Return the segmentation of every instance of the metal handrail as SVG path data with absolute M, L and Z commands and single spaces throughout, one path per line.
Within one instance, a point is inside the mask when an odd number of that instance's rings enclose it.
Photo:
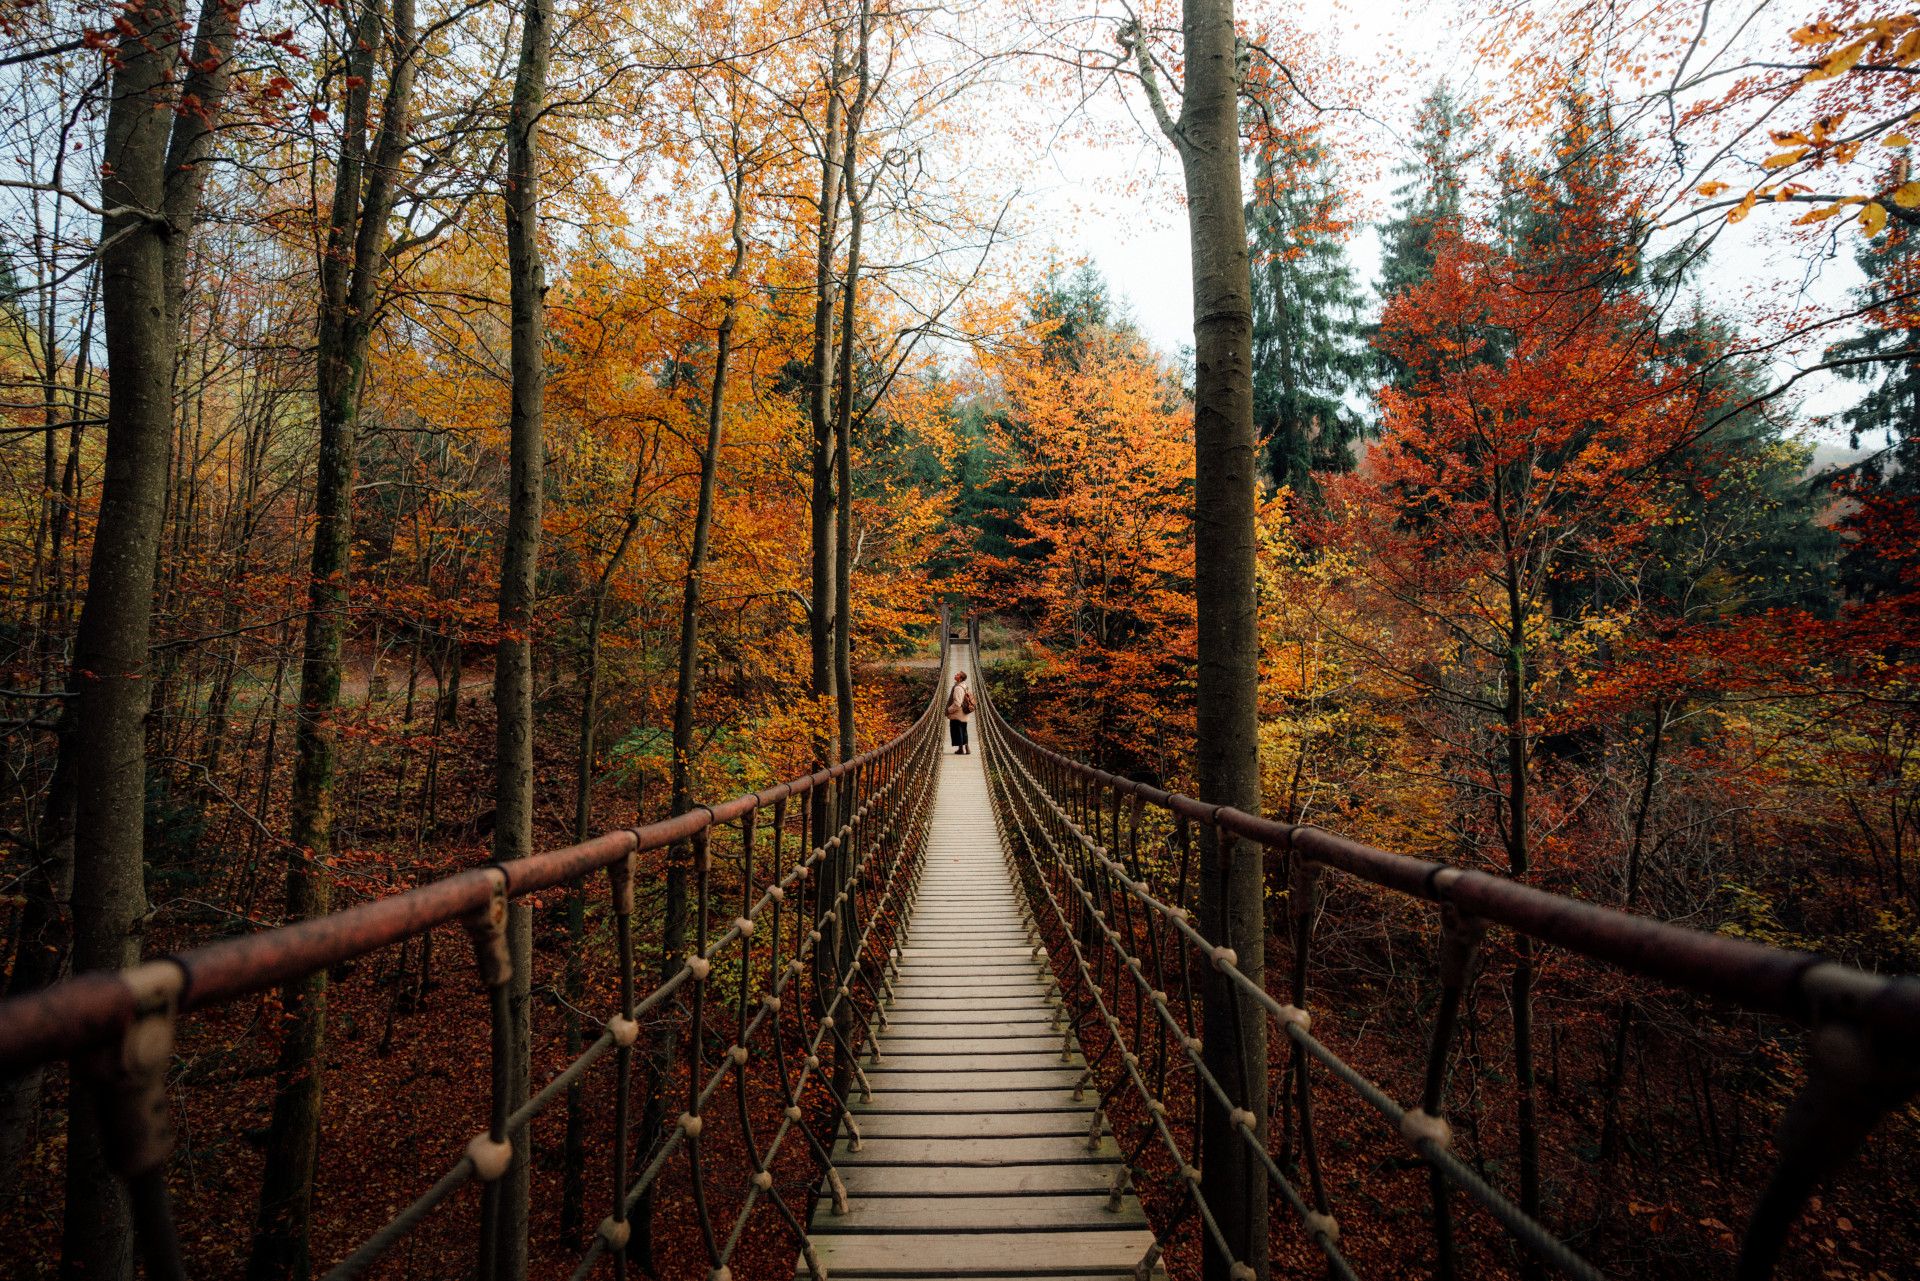
M 978 693 L 994 805 L 1024 878 L 1035 918 L 1049 923 L 1054 973 L 1077 1007 L 1075 1021 L 1106 1033 L 1116 1084 L 1138 1095 L 1146 1110 L 1141 1143 L 1158 1137 L 1183 1170 L 1184 1206 L 1237 1275 L 1254 1261 L 1233 1258 L 1199 1189 L 1199 1151 L 1185 1151 L 1165 1123 L 1166 1106 L 1147 1078 L 1164 1086 L 1170 1063 L 1193 1073 L 1195 1105 L 1218 1106 L 1338 1278 L 1351 1276 L 1314 1141 L 1308 1059 L 1373 1108 L 1431 1169 L 1438 1270 L 1453 1274 L 1450 1189 L 1461 1191 L 1491 1214 L 1521 1247 L 1564 1275 L 1592 1280 L 1602 1274 L 1453 1153 L 1444 1115 L 1446 1071 L 1460 1001 L 1486 928 L 1492 926 L 1680 989 L 1792 1020 L 1812 1029 L 1807 1082 L 1781 1135 L 1780 1159 L 1748 1226 L 1737 1271 L 1743 1281 L 1771 1276 L 1790 1227 L 1818 1182 L 1851 1156 L 1880 1118 L 1920 1088 L 1920 977 L 1873 975 L 1813 956 L 1634 916 L 1490 875 L 1380 850 L 1314 827 L 1288 824 L 1209 804 L 1099 770 L 1036 743 L 1004 721 L 983 683 Z M 1318 876 L 1324 868 L 1440 909 L 1441 986 L 1421 1100 L 1405 1107 L 1314 1036 L 1306 1006 Z M 1278 999 L 1195 926 L 1186 898 L 1194 829 L 1211 827 L 1223 851 L 1244 840 L 1289 857 L 1294 958 L 1289 998 Z M 1258 1117 L 1201 1060 L 1188 957 L 1214 972 L 1272 1022 L 1289 1054 L 1293 1096 Z M 1181 863 L 1173 903 L 1157 892 L 1137 859 L 1142 815 L 1149 808 L 1168 816 Z M 1275 1119 L 1296 1127 L 1307 1187 L 1297 1187 L 1266 1144 Z M 1115 1008 L 1123 993 L 1136 1014 L 1130 1041 Z M 1120 835 L 1123 803 L 1130 812 L 1126 840 Z
M 624 1278 L 630 1214 L 675 1154 L 684 1151 L 712 1277 L 724 1278 L 758 1199 L 771 1199 L 816 1278 L 825 1275 L 806 1242 L 804 1222 L 773 1183 L 772 1162 L 797 1130 L 842 1210 L 846 1194 L 831 1161 L 836 1129 L 855 1124 L 846 1092 L 849 1081 L 866 1088 L 856 1066 L 899 958 L 896 943 L 917 882 L 936 775 L 939 689 L 911 728 L 882 747 L 766 789 L 523 859 L 475 868 L 406 892 L 260 933 L 219 941 L 117 971 L 84 974 L 0 1003 L 0 1072 L 68 1058 L 77 1088 L 95 1091 L 115 1170 L 128 1184 L 138 1248 L 152 1277 L 185 1276 L 164 1174 L 172 1142 L 164 1092 L 178 1017 L 215 1008 L 456 922 L 468 927 L 492 1009 L 492 1115 L 443 1176 L 327 1273 L 328 1278 L 358 1277 L 464 1184 L 478 1179 L 492 1196 L 528 1123 L 612 1049 L 617 1075 L 610 1209 L 574 1275 L 585 1276 L 604 1258 Z M 530 1099 L 514 1099 L 504 1006 L 511 969 L 503 930 L 508 900 L 572 883 L 605 871 L 616 924 L 620 1002 L 600 1035 Z M 687 1108 L 633 1176 L 628 1145 L 630 1077 L 640 1018 L 680 997 L 689 1006 Z M 676 846 L 690 848 L 696 880 L 692 945 L 680 965 L 643 995 L 638 989 L 632 923 L 639 855 Z M 752 1176 L 725 1234 L 716 1227 L 703 1177 L 702 1116 L 731 1076 Z M 716 933 L 708 851 L 715 831 L 736 826 L 742 857 L 739 913 Z M 739 977 L 734 1042 L 716 1063 L 707 1063 L 708 987 L 715 966 L 738 953 Z M 755 1138 L 747 1074 L 755 1060 L 773 1062 L 782 1110 L 764 1150 Z M 796 802 L 803 844 L 821 806 L 837 830 L 783 867 L 790 802 Z M 756 882 L 754 856 L 759 817 L 770 813 L 772 874 Z M 801 1103 L 812 1080 L 830 1099 L 829 1116 L 810 1116 Z M 783 918 L 790 910 L 803 923 L 783 950 Z M 755 988 L 756 952 L 765 957 L 765 976 Z M 813 897 L 787 904 L 812 881 Z

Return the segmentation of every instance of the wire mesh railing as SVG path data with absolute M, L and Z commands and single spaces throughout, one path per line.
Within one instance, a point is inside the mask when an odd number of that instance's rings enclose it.
M 612 1060 L 613 1121 L 607 1144 L 607 1211 L 572 1275 L 628 1275 L 634 1213 L 676 1158 L 683 1163 L 710 1281 L 725 1281 L 757 1206 L 770 1205 L 815 1277 L 826 1275 L 806 1243 L 805 1227 L 816 1188 L 845 1208 L 845 1191 L 831 1158 L 840 1127 L 857 1136 L 850 1095 L 867 1090 L 858 1061 L 886 1020 L 881 1001 L 898 963 L 896 940 L 911 904 L 930 817 L 938 751 L 936 702 L 902 736 L 856 758 L 767 789 L 523 860 L 475 868 L 417 889 L 288 926 L 214 943 L 120 971 L 80 974 L 42 991 L 0 1003 L 0 1073 L 65 1059 L 72 1064 L 73 1089 L 90 1091 L 98 1104 L 109 1160 L 128 1189 L 137 1249 L 151 1278 L 188 1275 L 169 1197 L 167 1169 L 174 1142 L 166 1091 L 180 1018 L 222 1007 L 456 922 L 466 925 L 490 1008 L 490 1102 L 483 1123 L 438 1180 L 329 1268 L 330 1280 L 362 1276 L 470 1183 L 491 1200 L 531 1122 L 605 1060 Z M 516 1097 L 508 1001 L 512 970 L 506 939 L 507 902 L 571 885 L 581 891 L 603 874 L 613 926 L 618 997 L 598 1036 L 530 1097 Z M 691 865 L 690 946 L 649 988 L 635 937 L 636 883 L 650 854 L 676 850 Z M 676 1054 L 685 1076 L 679 1114 L 656 1134 L 637 1133 L 634 1080 L 643 1021 L 673 1009 L 682 1024 Z M 718 1195 L 704 1132 L 719 1108 L 737 1122 L 734 1156 L 751 1166 L 733 1203 Z M 802 1206 L 775 1182 L 774 1165 L 796 1143 L 811 1156 Z M 717 884 L 712 850 L 725 839 L 732 887 Z
M 1850 1159 L 1874 1127 L 1920 1088 L 1920 978 L 1875 976 L 1809 955 L 1636 917 L 1490 875 L 1382 851 L 1316 828 L 1266 820 L 1096 770 L 1031 741 L 1003 720 L 984 687 L 978 693 L 992 800 L 1039 935 L 1034 957 L 1059 983 L 1088 1066 L 1081 1088 L 1097 1088 L 1132 1171 L 1154 1167 L 1176 1188 L 1179 1222 L 1156 1225 L 1162 1242 L 1181 1221 L 1194 1225 L 1219 1274 L 1251 1279 L 1267 1260 L 1236 1256 L 1231 1232 L 1201 1186 L 1209 1134 L 1237 1144 L 1334 1278 L 1354 1278 L 1315 1123 L 1314 1099 L 1328 1083 L 1355 1098 L 1428 1169 L 1433 1272 L 1451 1278 L 1462 1268 L 1455 1230 L 1455 1199 L 1462 1196 L 1493 1218 L 1534 1267 L 1589 1280 L 1603 1273 L 1461 1156 L 1448 1123 L 1448 1079 L 1464 998 L 1489 928 L 1758 1014 L 1780 1016 L 1809 1030 L 1804 1083 L 1780 1130 L 1777 1161 L 1747 1225 L 1734 1272 L 1743 1281 L 1773 1276 L 1793 1223 L 1820 1183 Z M 1438 963 L 1420 1095 L 1408 1105 L 1315 1036 L 1309 1011 L 1317 916 L 1328 871 L 1432 909 L 1438 916 Z M 1286 867 L 1288 965 L 1278 996 L 1203 932 L 1197 910 L 1203 850 L 1226 862 L 1243 841 L 1277 856 Z M 1202 1052 L 1214 1037 L 1269 1046 L 1267 1063 Z M 1248 1020 L 1258 1018 L 1278 1035 L 1250 1041 Z M 1192 1111 L 1176 1119 L 1168 1101 Z

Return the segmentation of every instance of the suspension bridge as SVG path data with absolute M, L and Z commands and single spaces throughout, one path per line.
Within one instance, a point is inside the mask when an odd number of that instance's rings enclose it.
M 629 1276 L 636 1216 L 668 1169 L 685 1170 L 710 1281 L 730 1281 L 750 1224 L 772 1220 L 791 1242 L 796 1276 L 1151 1279 L 1169 1272 L 1163 1244 L 1183 1235 L 1232 1278 L 1252 1278 L 1267 1261 L 1236 1257 L 1230 1208 L 1208 1198 L 1206 1143 L 1233 1145 L 1273 1212 L 1273 1240 L 1308 1244 L 1315 1264 L 1284 1275 L 1360 1276 L 1347 1251 L 1364 1234 L 1411 1230 L 1338 1201 L 1317 1141 L 1314 1098 L 1341 1091 L 1431 1176 L 1422 1233 L 1434 1275 L 1456 1275 L 1460 1214 L 1484 1214 L 1530 1267 L 1582 1279 L 1604 1274 L 1456 1152 L 1447 1116 L 1449 1063 L 1475 958 L 1489 929 L 1808 1030 L 1803 1081 L 1732 1267 L 1742 1280 L 1774 1275 L 1805 1201 L 1920 1084 L 1920 980 L 1864 974 L 1814 957 L 1641 919 L 1511 882 L 1210 805 L 1092 769 L 1033 743 L 1000 717 L 979 682 L 983 755 L 951 756 L 939 746 L 939 694 L 906 734 L 863 756 L 771 788 L 514 863 L 473 869 L 413 891 L 109 973 L 88 973 L 0 1005 L 0 1072 L 61 1061 L 96 1101 L 109 1155 L 128 1189 L 139 1250 L 151 1278 L 192 1276 L 169 1196 L 168 1073 L 180 1021 L 448 925 L 465 925 L 491 1012 L 491 1103 L 466 1136 L 448 1135 L 444 1170 L 345 1257 L 320 1261 L 329 1278 L 361 1277 L 475 1183 L 489 1203 L 530 1124 L 578 1082 L 604 1077 L 613 1114 L 593 1168 L 606 1171 L 602 1219 L 572 1274 Z M 1400 1099 L 1313 1032 L 1316 905 L 1328 874 L 1433 912 L 1439 937 L 1420 1094 Z M 563 887 L 600 894 L 612 925 L 616 999 L 596 1040 L 525 1099 L 511 1081 L 507 902 Z M 1288 961 L 1274 984 L 1208 934 L 1198 861 L 1246 842 L 1276 855 L 1286 868 Z M 656 983 L 636 937 L 636 877 L 665 850 L 685 859 L 693 881 L 690 946 Z M 641 1100 L 644 1027 L 668 1027 L 677 1071 L 650 1109 Z M 1268 1062 L 1222 1074 L 1206 1042 L 1245 1044 L 1248 1020 L 1265 1025 Z M 942 673 L 971 664 L 977 632 L 942 621 Z M 1245 1088 L 1260 1066 L 1285 1089 Z M 1163 1191 L 1151 1222 L 1136 1187 Z

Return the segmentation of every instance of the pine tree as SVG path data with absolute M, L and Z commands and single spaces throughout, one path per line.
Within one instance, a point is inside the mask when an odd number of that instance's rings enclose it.
M 1365 426 L 1351 403 L 1368 364 L 1362 340 L 1359 288 L 1342 243 L 1350 224 L 1340 218 L 1344 201 L 1330 156 L 1314 133 L 1257 128 L 1252 198 L 1245 207 L 1252 261 L 1254 421 L 1271 478 L 1300 496 L 1314 493 L 1313 471 L 1347 471 L 1354 463 L 1352 448 Z
M 1912 517 L 1900 515 L 1920 505 L 1920 356 L 1920 319 L 1913 302 L 1920 275 L 1920 235 L 1904 224 L 1893 224 L 1881 234 L 1867 239 L 1855 256 L 1867 279 L 1855 292 L 1855 303 L 1863 309 L 1863 332 L 1830 348 L 1829 358 L 1862 362 L 1840 367 L 1842 376 L 1868 385 L 1860 401 L 1843 415 L 1853 447 L 1876 446 L 1837 480 L 1863 511 L 1849 526 L 1892 519 L 1900 529 L 1910 527 Z M 1843 581 L 1851 593 L 1878 597 L 1903 590 L 1905 574 L 1897 557 L 1887 557 L 1886 539 L 1858 535 L 1842 557 Z
M 1443 81 L 1427 94 L 1417 118 L 1413 156 L 1396 167 L 1401 180 L 1394 193 L 1394 215 L 1380 227 L 1382 253 L 1379 289 L 1383 304 L 1430 276 L 1435 258 L 1434 240 L 1439 233 L 1458 224 L 1462 212 L 1465 171 L 1471 156 L 1473 121 Z
M 1114 304 L 1108 284 L 1094 267 L 1083 265 L 1068 273 L 1057 266 L 1050 267 L 1044 282 L 1028 304 L 1028 322 L 1030 326 L 1052 325 L 1042 344 L 1048 359 L 1064 360 L 1076 368 L 1093 331 L 1112 330 L 1134 335 L 1138 330 Z
M 1675 622 L 1792 607 L 1822 613 L 1831 607 L 1837 538 L 1819 521 L 1820 503 L 1805 475 L 1812 449 L 1792 436 L 1782 416 L 1756 408 L 1720 420 L 1661 467 L 1662 500 L 1678 517 L 1652 532 L 1640 574 L 1639 593 Z M 1735 336 L 1725 320 L 1697 309 L 1684 325 L 1663 338 L 1662 346 L 1674 363 L 1699 368 L 1706 383 L 1703 399 L 1708 406 L 1734 406 L 1754 401 L 1768 381 L 1752 362 L 1726 360 L 1720 355 L 1735 344 Z M 1710 421 L 1723 411 L 1708 409 Z

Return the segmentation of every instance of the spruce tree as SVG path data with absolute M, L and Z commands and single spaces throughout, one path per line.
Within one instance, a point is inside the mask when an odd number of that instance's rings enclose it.
M 1663 466 L 1658 482 L 1667 489 L 1666 505 L 1679 517 L 1652 530 L 1637 591 L 1673 619 L 1719 617 L 1792 607 L 1824 612 L 1831 608 L 1837 537 L 1819 520 L 1821 504 L 1806 474 L 1812 448 L 1792 434 L 1790 420 L 1761 405 L 1721 420 Z M 1728 360 L 1721 355 L 1737 342 L 1727 321 L 1698 309 L 1661 344 L 1676 361 L 1701 368 L 1708 405 L 1740 405 L 1754 401 L 1769 381 L 1755 362 Z
M 1885 518 L 1920 501 L 1920 357 L 1920 332 L 1912 302 L 1920 275 L 1920 232 L 1900 222 L 1864 242 L 1855 257 L 1867 279 L 1855 292 L 1855 302 L 1864 311 L 1862 332 L 1829 348 L 1829 358 L 1857 361 L 1839 368 L 1844 377 L 1867 385 L 1863 397 L 1842 416 L 1853 448 L 1870 447 L 1871 452 L 1838 478 L 1861 505 Z M 1842 559 L 1843 580 L 1850 593 L 1870 597 L 1904 591 L 1903 556 L 1889 558 L 1882 539 L 1861 536 L 1850 543 Z
M 1379 290 L 1383 303 L 1430 276 L 1434 262 L 1434 240 L 1441 231 L 1457 225 L 1462 214 L 1465 173 L 1471 154 L 1473 121 L 1443 81 L 1430 91 L 1417 115 L 1413 155 L 1398 166 L 1393 215 L 1379 227 L 1382 249 Z
M 1368 365 L 1361 333 L 1359 286 L 1344 250 L 1343 198 L 1330 156 L 1314 133 L 1256 129 L 1253 196 L 1245 207 L 1252 263 L 1253 383 L 1255 425 L 1271 479 L 1303 496 L 1314 493 L 1313 472 L 1351 469 L 1354 443 L 1365 429 L 1351 402 Z

